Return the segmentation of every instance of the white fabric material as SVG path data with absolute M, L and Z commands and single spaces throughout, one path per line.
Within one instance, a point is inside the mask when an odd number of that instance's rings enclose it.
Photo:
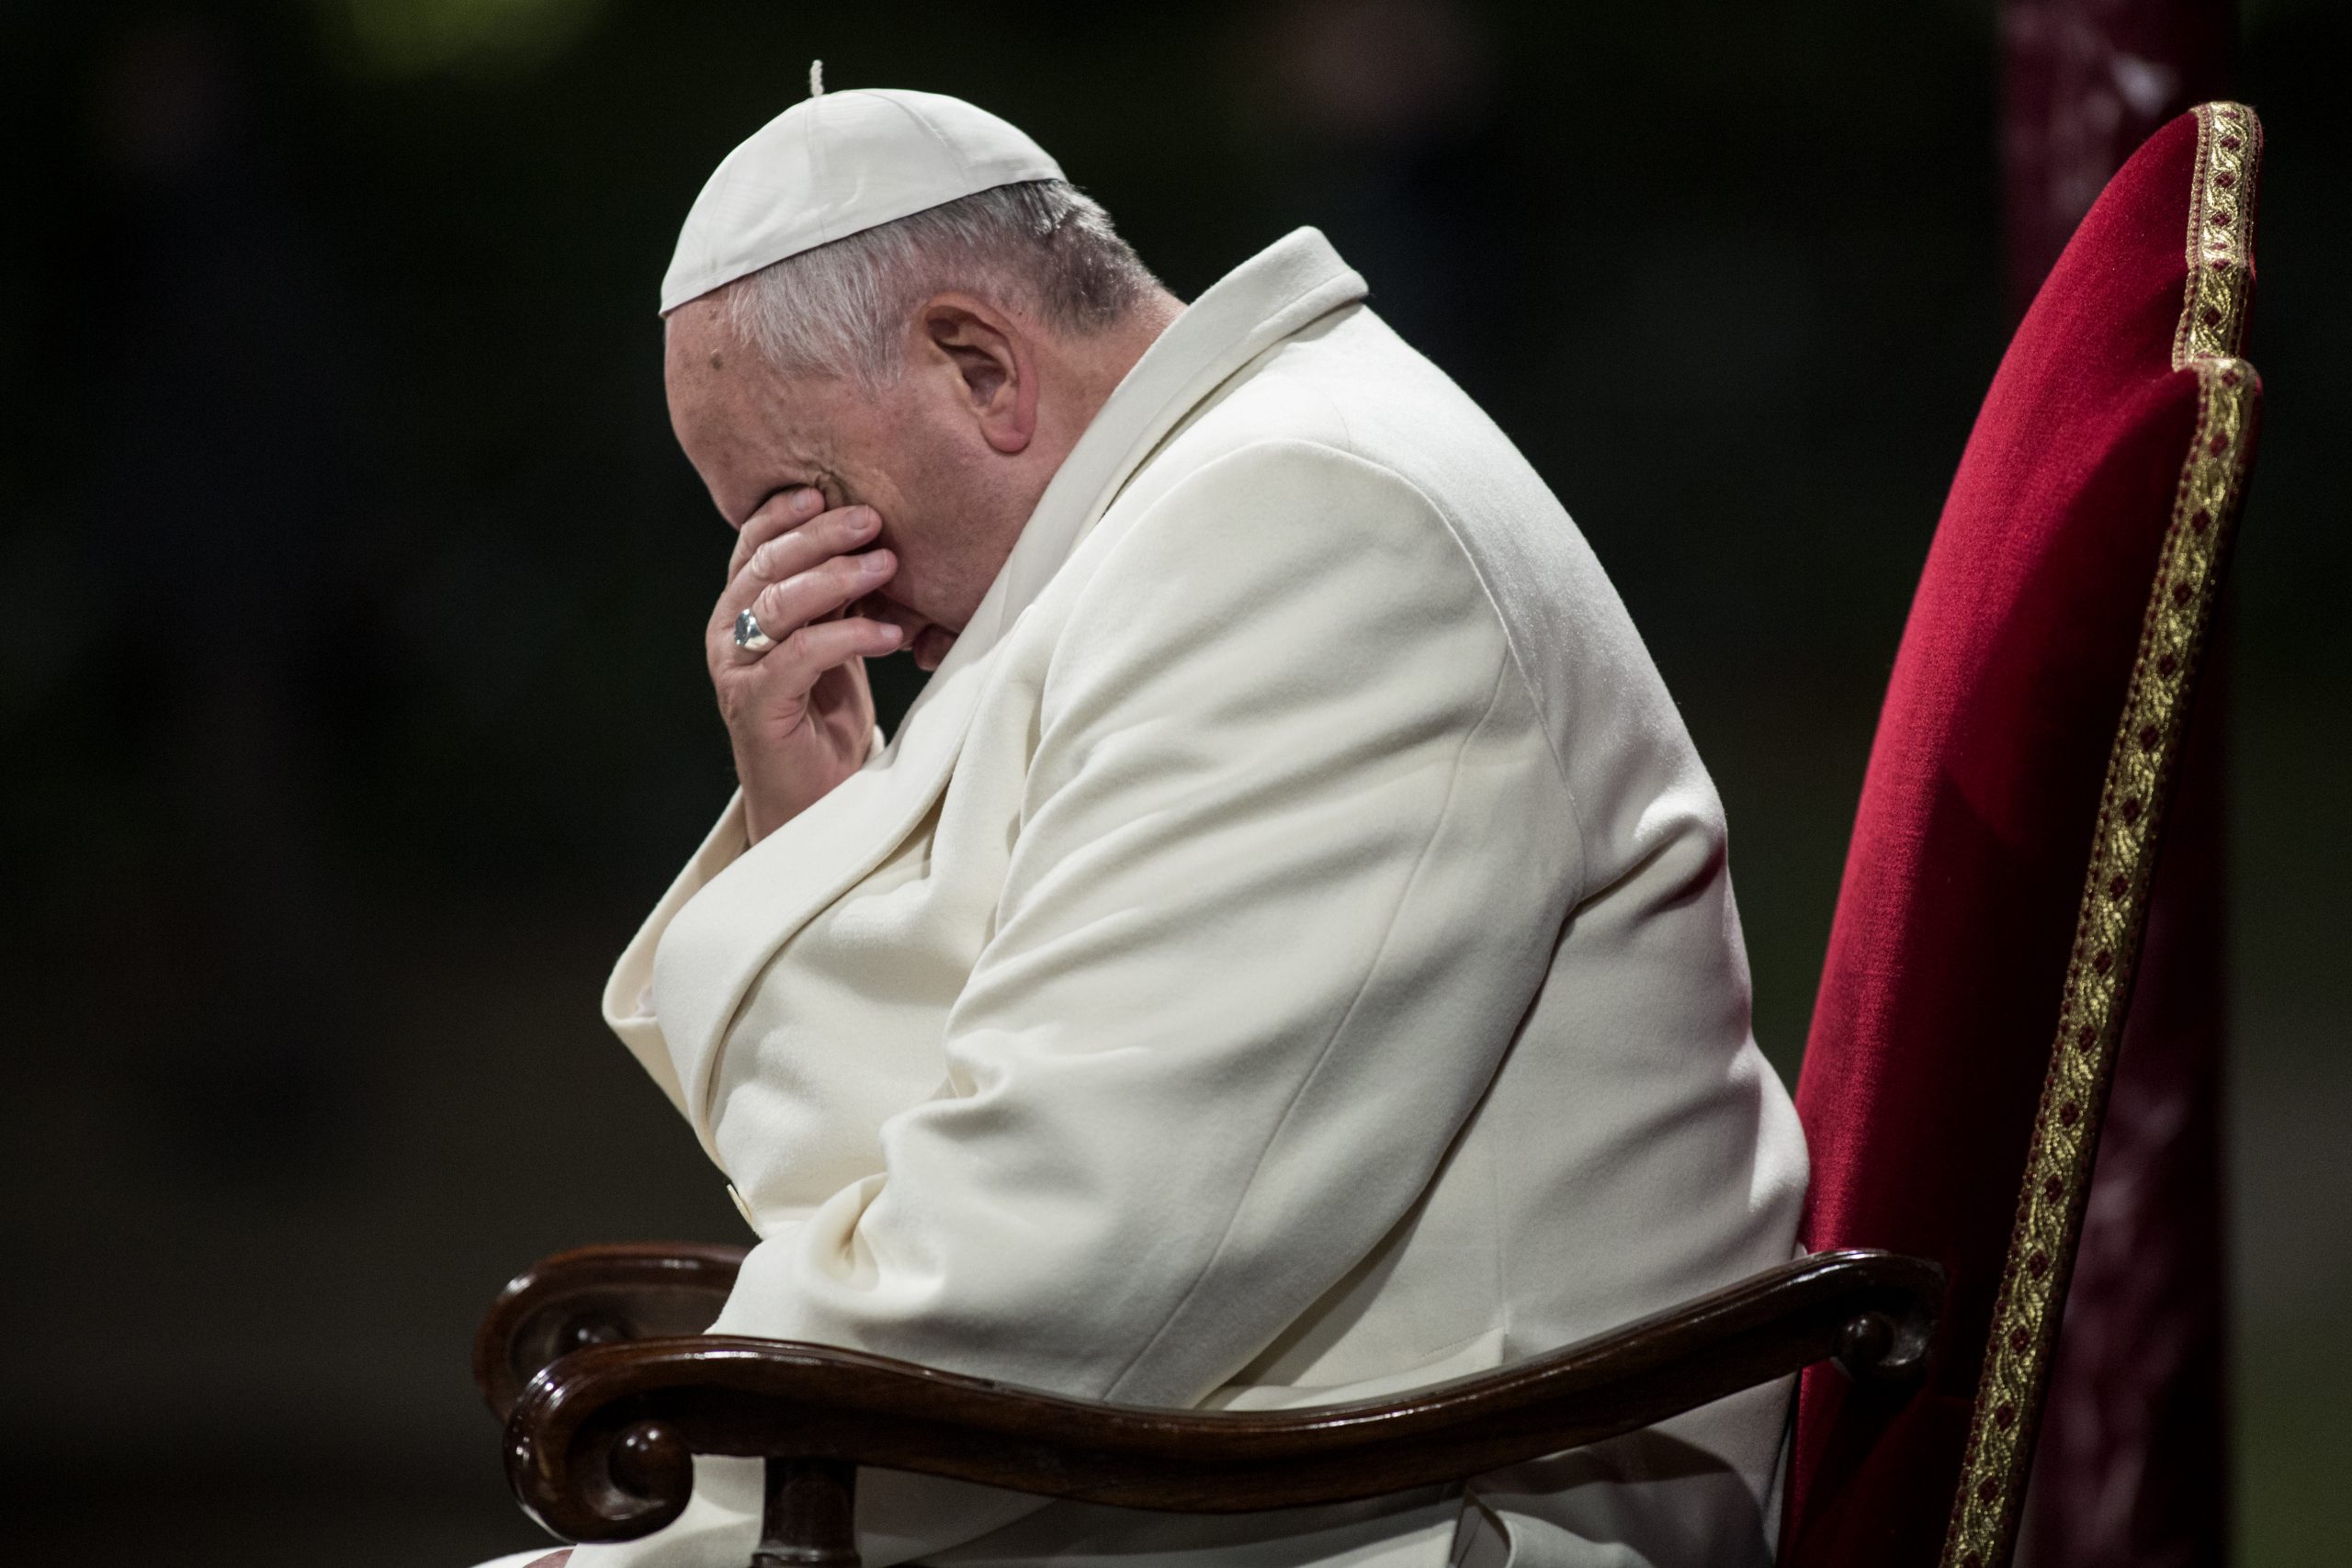
M 1529 466 L 1471 401 L 1360 303 L 1364 287 L 1314 231 L 1299 231 L 1203 295 L 1137 363 L 1064 464 L 986 600 L 894 739 L 838 790 L 748 851 L 733 806 L 616 966 L 606 1017 L 681 1109 L 750 1208 L 761 1237 L 715 1330 L 833 1343 L 1069 1393 L 1155 1404 L 1277 1408 L 1383 1393 L 1525 1359 L 1789 1258 L 1806 1168 L 1793 1110 L 1748 1035 L 1748 985 L 1717 797 L 1643 645 L 1582 537 Z M 1281 1516 L 1193 1517 L 1050 1503 L 881 1472 L 862 1479 L 859 1524 L 866 1562 L 1310 1563 L 1761 1564 L 1788 1399 L 1782 1383 L 1611 1443 L 1446 1491 Z M 695 1533 L 581 1551 L 574 1568 L 741 1562 L 755 1531 L 757 1479 L 742 1461 L 710 1461 Z
M 786 110 L 737 147 L 720 163 L 691 208 L 660 291 L 662 312 L 792 254 L 1001 185 L 1064 177 L 1058 164 L 1025 134 L 1003 119 L 952 96 L 908 90 L 858 89 L 813 96 Z

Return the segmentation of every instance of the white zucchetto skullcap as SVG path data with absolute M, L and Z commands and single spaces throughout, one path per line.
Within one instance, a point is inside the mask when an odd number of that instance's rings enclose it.
M 662 312 L 790 255 L 1004 184 L 1064 178 L 1057 162 L 1018 128 L 960 99 L 922 91 L 860 89 L 812 95 L 768 122 L 722 160 L 690 209 L 660 292 Z

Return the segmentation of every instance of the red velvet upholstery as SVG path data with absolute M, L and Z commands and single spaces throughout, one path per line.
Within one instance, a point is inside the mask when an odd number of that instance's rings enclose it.
M 2187 243 L 2200 164 L 2199 119 L 2185 115 L 2159 130 L 2113 178 L 2050 275 L 2003 360 L 1963 455 L 1908 618 L 1869 766 L 1797 1096 L 1815 1164 L 1804 1239 L 1810 1247 L 1877 1247 L 1941 1260 L 1951 1289 L 1928 1385 L 1905 1397 L 1851 1384 L 1831 1367 L 1814 1368 L 1802 1383 L 1783 1533 L 1784 1563 L 1883 1568 L 1936 1562 L 1945 1537 L 2069 968 L 2102 788 L 2201 410 L 2199 372 L 2174 366 L 2190 265 Z M 2251 262 L 2253 154 L 2247 152 L 2243 240 Z

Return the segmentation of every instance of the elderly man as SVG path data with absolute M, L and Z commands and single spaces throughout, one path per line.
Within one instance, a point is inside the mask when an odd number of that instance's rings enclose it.
M 1293 232 L 1185 306 L 1160 286 L 1041 149 L 1012 127 L 953 98 L 880 90 L 811 96 L 727 158 L 690 213 L 662 297 L 673 427 L 737 543 L 705 641 L 741 790 L 617 966 L 606 1017 L 695 1131 L 759 1237 L 715 1331 L 821 1341 L 1077 1395 L 1148 1404 L 1267 1409 L 1386 1393 L 1537 1354 L 1789 1258 L 1806 1166 L 1791 1105 L 1755 1046 L 1719 801 L 1637 633 L 1574 525 L 1500 430 L 1365 307 L 1366 285 L 1313 230 Z M 1768 1562 L 1785 1384 L 1572 1455 L 1372 1505 L 1205 1519 L 1054 1502 L 884 1472 L 861 1483 L 858 1526 L 867 1563 L 1719 1564 Z M 686 1517 L 646 1542 L 576 1550 L 571 1564 L 741 1565 L 754 1544 L 760 1481 L 750 1461 L 703 1461 Z M 935 673 L 896 737 L 877 733 L 862 660 L 904 649 Z

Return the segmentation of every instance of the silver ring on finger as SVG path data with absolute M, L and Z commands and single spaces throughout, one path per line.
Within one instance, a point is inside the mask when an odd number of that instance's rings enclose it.
M 733 641 L 739 649 L 752 654 L 763 653 L 775 646 L 775 640 L 763 630 L 752 609 L 746 607 L 737 615 L 733 628 Z

